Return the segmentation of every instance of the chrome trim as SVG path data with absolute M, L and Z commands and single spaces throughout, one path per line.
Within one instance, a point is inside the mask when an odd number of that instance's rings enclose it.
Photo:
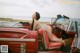
M 31 42 L 35 42 L 37 40 L 33 39 L 26 39 L 14 38 L 0 38 L 0 41 L 24 41 Z
M 67 32 L 69 32 L 69 30 L 70 26 L 72 22 L 71 20 L 67 29 Z

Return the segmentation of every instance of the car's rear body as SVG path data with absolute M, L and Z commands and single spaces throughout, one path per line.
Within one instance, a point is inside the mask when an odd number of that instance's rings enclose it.
M 38 52 L 37 47 L 38 49 L 37 42 L 37 32 L 35 31 L 31 31 L 27 29 L 19 28 L 0 28 L 0 45 L 7 45 L 8 47 L 8 52 L 11 53 L 37 53 Z

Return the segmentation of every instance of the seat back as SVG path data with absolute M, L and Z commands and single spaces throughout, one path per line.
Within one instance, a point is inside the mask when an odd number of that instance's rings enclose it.
M 41 37 L 43 34 L 43 29 L 39 29 L 38 32 Z
M 49 41 L 48 35 L 46 31 L 44 29 L 43 33 L 43 37 L 45 49 L 48 49 Z

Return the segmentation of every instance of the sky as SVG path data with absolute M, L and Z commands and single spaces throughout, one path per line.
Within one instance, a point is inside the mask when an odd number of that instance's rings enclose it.
M 80 18 L 80 11 L 79 13 L 80 9 L 80 0 L 0 0 L 0 17 L 8 18 L 21 19 L 25 20 L 26 19 L 31 20 L 31 17 L 34 12 L 39 12 L 41 16 L 41 19 L 39 20 L 44 21 L 50 21 L 50 20 L 52 17 L 56 17 L 56 15 L 61 14 L 61 15 L 65 15 L 71 18 Z

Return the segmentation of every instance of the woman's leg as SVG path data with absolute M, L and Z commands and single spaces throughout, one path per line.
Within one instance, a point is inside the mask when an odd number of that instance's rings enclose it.
M 52 34 L 52 30 L 51 27 L 47 27 L 47 31 L 49 39 L 52 41 L 54 41 L 63 42 L 62 38 L 59 38 Z

